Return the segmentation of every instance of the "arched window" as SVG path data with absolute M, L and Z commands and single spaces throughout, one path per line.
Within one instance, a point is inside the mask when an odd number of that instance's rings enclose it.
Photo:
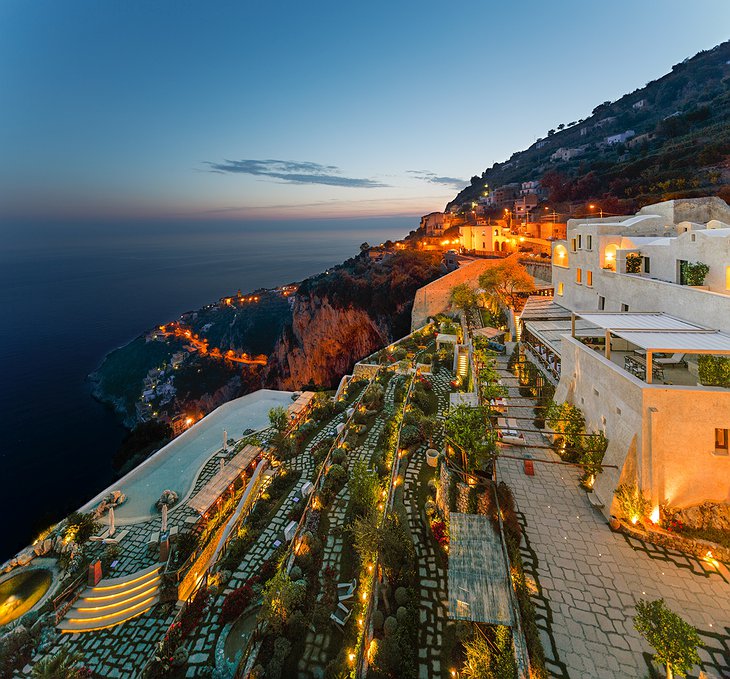
M 608 244 L 603 253 L 603 268 L 608 269 L 614 271 L 616 270 L 616 259 L 617 245 L 613 244 Z
M 569 265 L 567 248 L 563 244 L 559 244 L 554 247 L 553 254 L 553 264 L 559 266 L 564 267 L 568 267 Z

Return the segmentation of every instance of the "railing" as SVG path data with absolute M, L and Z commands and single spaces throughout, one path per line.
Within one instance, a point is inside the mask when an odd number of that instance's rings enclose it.
M 83 572 L 79 575 L 58 595 L 53 600 L 54 616 L 55 624 L 58 624 L 68 611 L 79 598 L 84 589 L 84 585 L 88 580 L 88 564 L 86 564 Z M 64 601 L 65 597 L 70 597 L 68 601 Z

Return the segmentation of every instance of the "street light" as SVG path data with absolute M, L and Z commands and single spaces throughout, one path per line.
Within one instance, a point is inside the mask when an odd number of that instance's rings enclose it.
M 599 209 L 600 218 L 603 218 L 603 212 L 602 207 L 597 208 Z M 590 210 L 592 210 L 596 209 L 596 206 L 594 204 L 590 204 L 589 207 Z

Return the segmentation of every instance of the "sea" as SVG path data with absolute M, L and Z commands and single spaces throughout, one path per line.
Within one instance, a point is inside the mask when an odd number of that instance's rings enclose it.
M 419 224 L 415 217 L 243 222 L 166 222 L 0 223 L 0 538 L 0 563 L 34 540 L 38 533 L 83 504 L 114 481 L 110 460 L 126 432 L 112 411 L 92 399 L 87 378 L 108 352 L 130 341 L 145 330 L 232 293 L 295 282 L 333 266 L 358 253 L 360 244 L 401 238 Z

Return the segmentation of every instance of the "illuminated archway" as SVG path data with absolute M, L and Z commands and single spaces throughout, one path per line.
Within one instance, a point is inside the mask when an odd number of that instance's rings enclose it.
M 563 244 L 559 244 L 554 247 L 553 252 L 553 264 L 558 266 L 565 267 L 569 266 L 567 249 Z
M 616 259 L 617 245 L 613 244 L 606 245 L 603 255 L 603 268 L 610 269 L 615 271 L 616 267 Z

